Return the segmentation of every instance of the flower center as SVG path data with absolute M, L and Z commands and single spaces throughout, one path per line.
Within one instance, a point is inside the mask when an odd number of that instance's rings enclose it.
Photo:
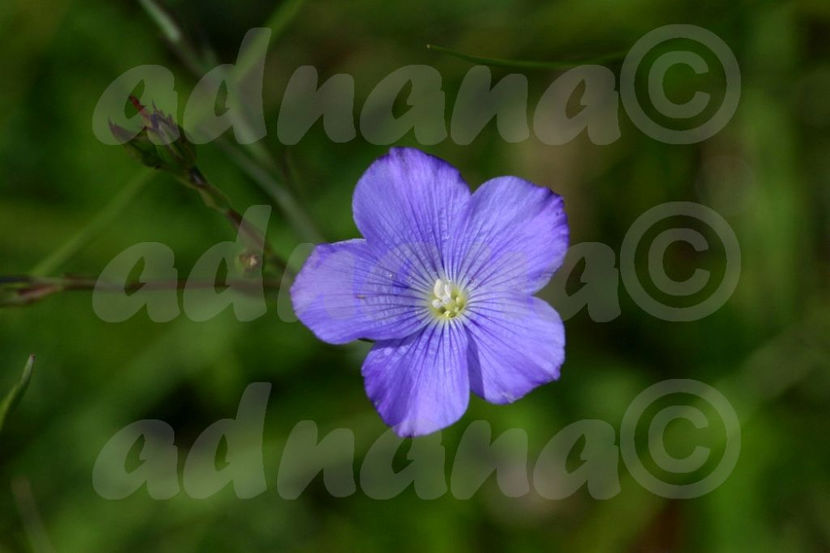
M 432 313 L 438 318 L 447 320 L 456 318 L 462 313 L 467 302 L 466 294 L 453 283 L 439 278 L 435 282 L 430 299 L 430 305 Z

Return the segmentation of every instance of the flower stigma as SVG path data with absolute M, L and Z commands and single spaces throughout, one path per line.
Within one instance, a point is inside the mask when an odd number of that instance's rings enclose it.
M 440 320 L 449 320 L 454 319 L 462 314 L 467 303 L 467 298 L 466 293 L 450 281 L 439 278 L 434 284 L 429 302 L 432 314 Z

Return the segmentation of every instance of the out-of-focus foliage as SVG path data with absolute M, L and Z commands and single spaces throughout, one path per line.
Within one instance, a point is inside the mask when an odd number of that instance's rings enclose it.
M 549 437 L 574 420 L 597 417 L 617 427 L 628 404 L 645 386 L 666 378 L 694 378 L 716 385 L 732 400 L 741 418 L 743 445 L 738 467 L 722 487 L 697 500 L 666 501 L 643 490 L 621 464 L 622 492 L 612 500 L 593 500 L 584 489 L 564 501 L 504 497 L 491 479 L 471 500 L 419 500 L 411 490 L 388 502 L 369 499 L 360 490 L 349 498 L 333 499 L 318 478 L 298 500 L 281 500 L 274 485 L 283 443 L 296 422 L 311 418 L 325 432 L 338 427 L 353 428 L 357 437 L 356 471 L 368 446 L 385 430 L 364 393 L 359 367 L 367 345 L 333 348 L 317 341 L 301 324 L 280 321 L 272 294 L 267 316 L 242 324 L 230 312 L 204 323 L 182 317 L 160 325 L 141 315 L 113 325 L 96 318 L 87 291 L 60 294 L 28 307 L 0 310 L 0 392 L 10 389 L 20 376 L 20 361 L 36 351 L 40 368 L 0 438 L 0 551 L 251 551 L 668 551 L 827 551 L 830 547 L 830 450 L 827 433 L 830 225 L 830 5 L 819 0 L 775 2 L 633 2 L 424 0 L 416 3 L 316 0 L 290 3 L 288 16 L 279 3 L 175 0 L 166 4 L 201 53 L 209 47 L 214 64 L 233 61 L 246 30 L 270 22 L 275 28 L 266 69 L 264 97 L 269 133 L 261 144 L 300 204 L 330 242 L 357 236 L 349 206 L 354 183 L 371 161 L 386 150 L 358 138 L 342 145 L 327 139 L 319 123 L 297 146 L 283 147 L 276 139 L 276 120 L 285 84 L 298 65 L 313 64 L 323 77 L 345 71 L 356 78 L 356 112 L 378 80 L 403 64 L 431 64 L 442 73 L 449 111 L 469 63 L 425 48 L 428 42 L 487 57 L 529 60 L 582 59 L 626 48 L 648 31 L 666 23 L 693 23 L 708 28 L 727 41 L 740 62 L 744 87 L 737 114 L 724 130 L 703 144 L 673 147 L 646 137 L 620 109 L 621 140 L 607 146 L 594 146 L 582 135 L 565 146 L 547 146 L 534 139 L 508 145 L 492 124 L 468 147 L 447 141 L 424 149 L 451 161 L 472 184 L 510 173 L 553 188 L 565 197 L 574 242 L 601 241 L 617 251 L 630 224 L 645 210 L 664 201 L 695 200 L 719 211 L 736 231 L 744 257 L 741 279 L 733 298 L 714 315 L 692 323 L 663 322 L 642 311 L 620 286 L 622 316 L 609 323 L 593 323 L 584 310 L 566 323 L 568 344 L 562 379 L 509 406 L 493 406 L 474 398 L 464 419 L 443 433 L 449 465 L 462 432 L 472 420 L 490 420 L 495 432 L 521 426 L 531 437 L 531 463 Z M 92 133 L 91 120 L 98 97 L 115 77 L 138 64 L 162 64 L 175 72 L 182 106 L 196 80 L 166 44 L 162 32 L 139 3 L 134 1 L 4 0 L 0 12 L 0 274 L 24 274 L 48 260 L 49 273 L 96 274 L 120 251 L 139 242 L 159 241 L 173 248 L 182 278 L 210 245 L 232 238 L 224 221 L 168 175 L 146 172 L 118 146 L 102 145 Z M 265 432 L 269 492 L 251 500 L 238 500 L 228 489 L 210 499 L 151 500 L 144 491 L 115 503 L 97 496 L 90 473 L 99 450 L 117 430 L 138 419 L 162 419 L 173 425 L 182 456 L 205 426 L 233 414 L 247 383 L 273 382 Z M 198 147 L 200 169 L 240 207 L 274 201 L 218 143 Z M 271 241 L 285 256 L 301 241 L 276 208 L 268 229 Z M 531 111 L 556 71 L 528 71 Z M 81 232 L 82 246 L 54 267 L 52 255 Z M 680 256 L 678 279 L 691 264 Z M 689 78 L 676 84 L 682 99 Z

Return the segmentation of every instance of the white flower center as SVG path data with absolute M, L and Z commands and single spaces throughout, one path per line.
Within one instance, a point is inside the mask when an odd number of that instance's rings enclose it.
M 453 283 L 440 278 L 435 281 L 430 300 L 430 305 L 432 313 L 439 319 L 454 319 L 462 313 L 467 302 L 466 294 Z

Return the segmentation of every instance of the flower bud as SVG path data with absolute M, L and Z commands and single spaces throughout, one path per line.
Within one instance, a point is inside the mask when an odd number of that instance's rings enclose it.
M 125 146 L 129 153 L 135 157 L 143 164 L 153 168 L 165 170 L 181 176 L 187 174 L 195 167 L 196 157 L 195 152 L 191 144 L 184 135 L 183 131 L 170 114 L 165 114 L 154 105 L 151 111 L 141 104 L 137 98 L 130 96 L 130 100 L 139 112 L 143 122 L 143 127 L 136 134 L 110 122 L 110 129 L 114 137 Z

